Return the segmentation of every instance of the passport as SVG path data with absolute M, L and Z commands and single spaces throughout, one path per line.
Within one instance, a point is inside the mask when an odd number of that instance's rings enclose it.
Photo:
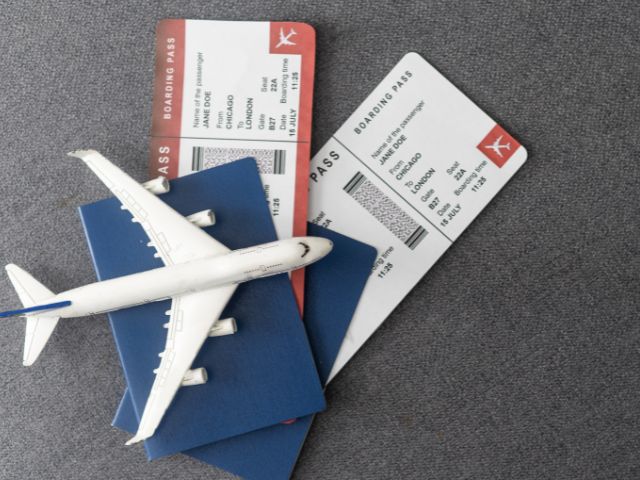
M 323 237 L 333 241 L 334 246 L 330 255 L 306 268 L 304 322 L 322 382 L 326 382 L 368 279 L 377 253 L 373 247 L 314 224 L 308 224 L 308 235 Z M 245 478 L 255 480 L 268 480 L 289 478 L 314 417 L 308 414 L 291 424 L 278 424 L 184 452 L 191 456 Z M 130 397 L 126 391 L 113 422 L 114 426 L 133 433 L 137 430 L 138 423 Z
M 298 311 L 288 276 L 283 274 L 241 284 L 225 309 L 221 318 L 234 316 L 239 330 L 233 335 L 207 339 L 193 364 L 194 368 L 205 367 L 209 376 L 207 384 L 180 388 L 154 436 L 145 442 L 148 458 L 152 459 L 190 449 L 255 430 L 293 418 L 306 416 L 325 408 L 324 396 L 307 335 Z M 254 159 L 244 159 L 170 181 L 172 190 L 160 198 L 184 216 L 210 208 L 216 212 L 217 224 L 204 230 L 230 248 L 237 249 L 276 240 L 276 234 Z M 104 280 L 163 266 L 162 262 L 153 256 L 153 249 L 147 247 L 148 238 L 140 226 L 134 223 L 114 197 L 79 208 L 98 279 Z M 164 349 L 166 329 L 162 328 L 170 304 L 168 300 L 111 312 L 109 318 L 122 364 L 136 422 L 141 417 L 159 360 L 157 354 Z

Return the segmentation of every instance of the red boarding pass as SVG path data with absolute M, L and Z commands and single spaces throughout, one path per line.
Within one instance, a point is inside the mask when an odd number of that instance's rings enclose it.
M 160 21 L 157 28 L 155 78 L 151 135 L 150 170 L 153 177 L 162 175 L 173 178 L 246 157 L 252 157 L 256 159 L 279 239 L 306 234 L 306 227 L 313 89 L 315 58 L 315 30 L 307 24 L 295 22 L 245 22 L 170 19 Z M 303 304 L 304 272 L 299 270 L 292 273 L 293 288 L 301 311 Z

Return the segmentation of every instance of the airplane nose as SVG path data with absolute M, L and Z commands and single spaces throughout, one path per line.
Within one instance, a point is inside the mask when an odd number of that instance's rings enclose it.
M 328 254 L 332 250 L 333 246 L 333 242 L 327 239 L 319 237 L 309 237 L 312 249 L 318 257 L 316 258 L 321 258 Z
M 329 253 L 333 248 L 333 243 L 331 240 L 325 239 L 321 239 L 324 240 L 323 244 L 321 248 L 323 252 L 325 255 Z

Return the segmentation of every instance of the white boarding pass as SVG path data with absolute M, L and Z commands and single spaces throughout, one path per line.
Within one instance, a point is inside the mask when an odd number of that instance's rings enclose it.
M 337 374 L 423 276 L 522 165 L 528 154 L 518 142 L 420 56 L 411 52 L 404 57 L 312 159 L 310 173 L 309 221 L 326 227 L 376 247 L 379 254 L 331 373 L 330 380 Z

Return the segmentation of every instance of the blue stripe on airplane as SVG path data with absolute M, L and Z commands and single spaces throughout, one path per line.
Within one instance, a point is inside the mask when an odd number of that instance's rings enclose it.
M 15 316 L 37 311 L 41 311 L 48 310 L 70 306 L 72 302 L 70 301 L 63 301 L 59 302 L 50 304 L 35 306 L 17 310 L 13 310 L 2 312 L 0 312 L 0 318 Z

